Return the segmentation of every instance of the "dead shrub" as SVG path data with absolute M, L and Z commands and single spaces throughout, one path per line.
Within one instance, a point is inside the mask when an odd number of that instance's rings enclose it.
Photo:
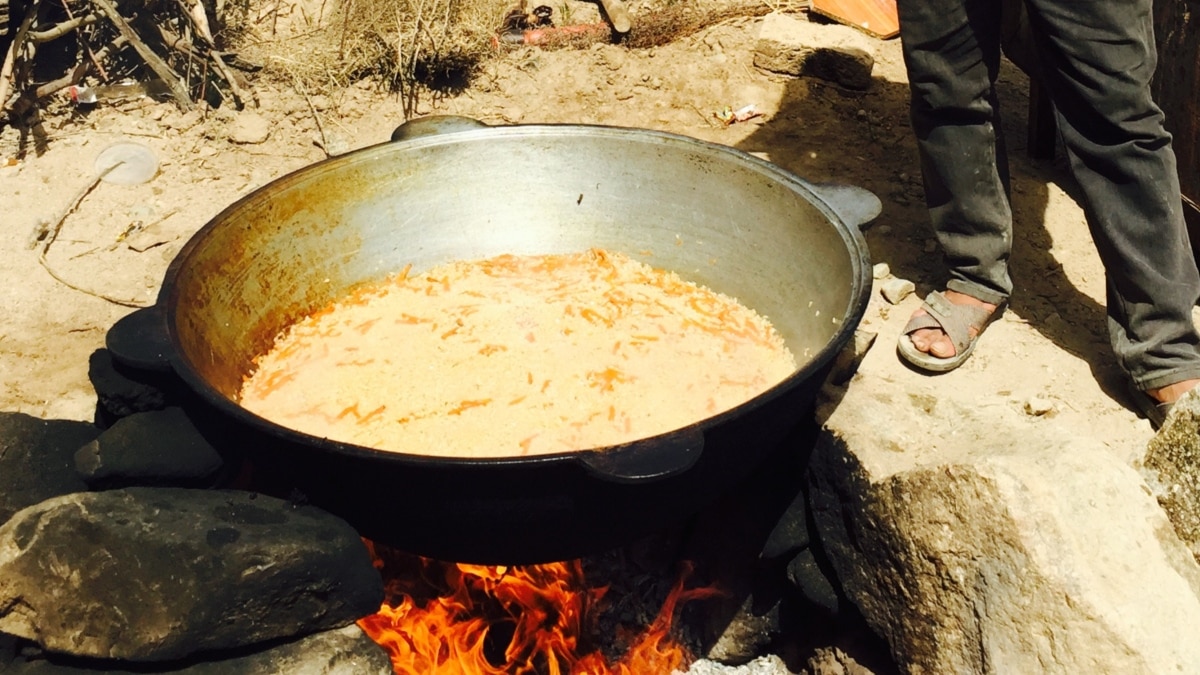
M 451 93 L 467 87 L 474 72 L 494 53 L 493 36 L 512 0 L 300 0 L 293 2 L 276 1 L 256 7 L 251 6 L 229 13 L 226 29 L 242 54 L 264 65 L 265 70 L 302 86 L 308 91 L 332 91 L 368 77 L 401 94 L 406 114 L 411 114 L 421 93 Z

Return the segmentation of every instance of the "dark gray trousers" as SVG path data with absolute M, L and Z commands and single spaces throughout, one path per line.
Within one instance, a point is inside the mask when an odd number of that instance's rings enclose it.
M 1151 98 L 1150 83 L 1157 62 L 1150 0 L 1025 0 L 1040 67 L 1053 102 L 1072 171 L 1081 189 L 1085 215 L 1107 275 L 1107 307 L 1111 342 L 1119 364 L 1142 390 L 1200 377 L 1200 340 L 1190 314 L 1200 295 L 1200 280 L 1183 219 L 1176 162 L 1161 110 Z M 994 87 L 1001 56 L 1001 0 L 898 0 L 900 30 L 912 96 L 911 120 L 917 140 L 930 216 L 952 275 L 947 287 L 989 302 L 1003 301 L 1013 291 L 1007 263 L 1013 243 L 1007 162 Z

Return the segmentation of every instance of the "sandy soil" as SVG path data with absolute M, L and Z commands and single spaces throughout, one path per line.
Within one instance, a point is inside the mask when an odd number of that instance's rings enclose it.
M 182 114 L 170 104 L 145 100 L 78 110 L 64 101 L 52 105 L 36 127 L 0 129 L 0 224 L 0 305 L 4 311 L 0 342 L 0 409 L 49 418 L 92 419 L 95 398 L 87 377 L 88 354 L 102 346 L 107 327 L 134 307 L 152 302 L 167 265 L 188 237 L 229 203 L 281 176 L 336 152 L 384 142 L 404 117 L 399 99 L 366 83 L 307 99 L 289 86 L 260 78 L 252 83 L 261 105 L 256 109 Z M 663 46 L 640 51 L 610 44 L 575 50 L 516 49 L 502 56 L 463 94 L 420 106 L 419 114 L 448 113 L 471 116 L 490 124 L 557 122 L 606 124 L 666 130 L 755 152 L 806 179 L 856 184 L 880 195 L 884 212 L 866 233 L 874 262 L 888 263 L 894 275 L 913 280 L 922 296 L 943 280 L 922 203 L 915 150 L 907 124 L 907 90 L 898 41 L 875 40 L 874 86 L 864 93 L 849 92 L 817 79 L 784 77 L 757 70 L 752 62 L 758 17 L 722 21 Z M 1013 267 L 1017 288 L 1008 317 L 990 329 L 972 362 L 940 380 L 944 397 L 969 389 L 997 405 L 1025 410 L 1031 434 L 1042 424 L 1064 425 L 1126 456 L 1151 437 L 1150 425 L 1123 406 L 1122 382 L 1104 333 L 1103 275 L 1069 179 L 1060 163 L 1030 161 L 1026 152 L 1027 81 L 1018 70 L 1006 69 L 1000 86 L 1013 165 L 1017 233 Z M 902 367 L 892 352 L 902 326 L 919 302 L 916 294 L 894 307 L 876 293 L 861 327 L 879 334 L 872 358 L 852 386 L 896 391 L 927 377 Z M 104 149 L 118 141 L 135 141 L 151 149 L 161 165 L 155 178 L 138 186 L 95 182 L 94 162 Z M 713 113 L 752 104 L 765 113 L 759 118 L 725 127 Z M 270 136 L 263 142 L 237 143 L 230 136 L 253 126 L 255 114 L 267 122 Z M 61 227 L 45 258 L 37 235 Z M 74 199 L 93 184 L 74 210 Z

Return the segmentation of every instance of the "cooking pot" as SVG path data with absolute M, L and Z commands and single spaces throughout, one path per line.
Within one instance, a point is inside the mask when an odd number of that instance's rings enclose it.
M 563 560 L 610 548 L 680 522 L 739 481 L 807 415 L 832 360 L 859 324 L 870 293 L 870 263 L 860 227 L 879 213 L 879 199 L 859 187 L 814 185 L 766 161 L 731 148 L 661 131 L 582 125 L 487 126 L 467 118 L 437 117 L 405 123 L 388 142 L 320 162 L 284 176 L 230 205 L 194 235 L 168 267 L 156 304 L 124 318 L 109 331 L 107 346 L 124 365 L 173 371 L 203 403 L 204 429 L 249 458 L 256 473 L 352 523 L 365 537 L 415 553 L 458 562 L 509 564 Z M 377 281 L 410 265 L 415 273 L 446 261 L 510 254 L 547 254 L 580 251 L 595 247 L 618 251 L 733 297 L 770 319 L 801 365 L 778 385 L 742 405 L 681 429 L 618 446 L 542 456 L 465 459 L 392 453 L 307 435 L 254 415 L 238 405 L 238 391 L 253 362 L 287 326 L 367 282 Z

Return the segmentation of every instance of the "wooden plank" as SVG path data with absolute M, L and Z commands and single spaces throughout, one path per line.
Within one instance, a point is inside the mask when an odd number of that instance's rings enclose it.
M 899 34 L 898 14 L 895 0 L 812 0 L 810 11 L 838 22 L 861 30 L 881 39 L 889 39 Z

